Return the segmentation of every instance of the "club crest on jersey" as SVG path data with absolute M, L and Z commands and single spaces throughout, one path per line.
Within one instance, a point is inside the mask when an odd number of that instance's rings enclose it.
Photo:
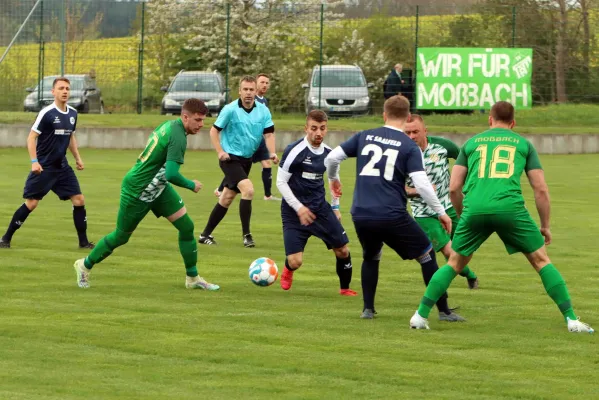
M 440 156 L 437 154 L 431 154 L 427 157 L 434 163 L 435 163 L 439 161 L 440 161 Z
M 75 123 L 75 118 L 74 117 L 70 117 L 70 123 L 74 125 Z

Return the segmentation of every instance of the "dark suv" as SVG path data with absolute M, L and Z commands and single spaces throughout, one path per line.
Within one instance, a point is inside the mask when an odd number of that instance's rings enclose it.
M 96 85 L 95 80 L 88 75 L 64 75 L 70 82 L 71 91 L 68 105 L 76 109 L 81 113 L 104 113 L 104 103 L 102 98 L 101 91 Z M 27 88 L 26 91 L 31 93 L 24 99 L 24 111 L 38 112 L 46 106 L 54 102 L 53 96 L 51 92 L 52 86 L 54 79 L 60 77 L 56 75 L 54 76 L 45 76 L 42 80 L 35 88 Z M 39 91 L 42 86 L 41 95 Z
M 166 93 L 162 99 L 161 114 L 180 114 L 183 102 L 189 98 L 197 98 L 203 100 L 206 104 L 211 115 L 217 115 L 224 106 L 225 102 L 227 89 L 222 75 L 216 71 L 211 72 L 193 71 L 181 71 L 175 77 L 169 86 L 165 86 L 160 89 Z

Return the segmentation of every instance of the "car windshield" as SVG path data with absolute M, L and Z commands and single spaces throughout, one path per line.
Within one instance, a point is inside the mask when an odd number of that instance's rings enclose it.
M 67 77 L 70 81 L 71 90 L 83 90 L 84 79 L 80 77 Z M 46 77 L 42 79 L 43 90 L 48 91 L 52 89 L 52 85 L 56 76 L 49 76 L 51 77 Z M 35 90 L 39 90 L 39 85 L 35 87 Z
M 326 70 L 322 69 L 322 87 L 361 87 L 366 86 L 365 78 L 360 71 L 352 70 Z M 320 87 L 320 75 L 319 71 L 316 71 L 313 78 L 312 87 Z
M 207 76 L 180 76 L 175 79 L 169 91 L 172 92 L 180 92 L 184 91 L 199 92 L 218 92 L 220 91 L 218 83 L 215 77 Z

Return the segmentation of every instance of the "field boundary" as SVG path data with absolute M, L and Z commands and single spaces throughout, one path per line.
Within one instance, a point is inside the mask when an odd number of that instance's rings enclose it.
M 139 128 L 105 128 L 94 127 L 77 129 L 77 136 L 79 147 L 84 148 L 115 149 L 141 149 L 145 147 L 151 129 Z M 599 153 L 599 134 L 521 134 L 534 144 L 539 154 L 594 154 Z M 30 129 L 29 125 L 0 124 L 0 148 L 26 147 L 26 139 Z M 201 133 L 188 139 L 188 149 L 197 150 L 212 150 L 208 129 L 204 129 Z M 277 151 L 282 152 L 286 146 L 305 135 L 301 132 L 278 131 L 276 135 L 277 141 Z M 336 131 L 329 132 L 325 142 L 332 147 L 336 146 L 350 137 L 355 132 Z M 466 134 L 435 132 L 434 136 L 440 136 L 450 139 L 460 146 L 474 134 Z

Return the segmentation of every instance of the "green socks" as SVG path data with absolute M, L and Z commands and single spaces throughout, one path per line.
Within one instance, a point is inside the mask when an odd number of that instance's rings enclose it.
M 470 280 L 473 280 L 477 278 L 476 274 L 468 267 L 470 266 L 465 266 L 461 273 L 459 275 L 466 278 Z
M 192 221 L 189 216 L 186 214 L 172 223 L 179 232 L 179 247 L 184 263 L 186 271 L 186 275 L 190 277 L 194 277 L 198 276 L 197 266 L 197 243 L 194 236 L 194 226 Z
M 446 264 L 435 273 L 431 279 L 427 287 L 418 309 L 418 314 L 424 318 L 428 318 L 429 315 L 432 308 L 440 297 L 445 293 L 453 280 L 457 275 L 453 268 Z
M 90 253 L 85 259 L 84 264 L 86 268 L 91 269 L 95 264 L 99 263 L 111 254 L 116 248 L 126 244 L 131 236 L 131 233 L 127 233 L 115 228 L 114 231 L 102 238 Z
M 574 320 L 577 318 L 573 310 L 569 293 L 566 284 L 559 271 L 555 268 L 553 264 L 548 264 L 540 270 L 539 274 L 545 289 L 547 293 L 556 304 L 563 316 Z

